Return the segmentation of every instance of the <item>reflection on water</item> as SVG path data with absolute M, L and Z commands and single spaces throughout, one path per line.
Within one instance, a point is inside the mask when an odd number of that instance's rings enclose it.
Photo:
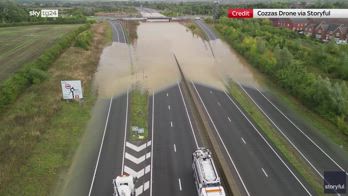
M 230 50 L 228 45 L 224 43 L 220 40 L 212 41 L 211 46 L 214 51 L 214 57 L 209 47 L 209 43 L 194 35 L 184 26 L 178 23 L 173 22 L 169 23 L 140 23 L 137 30 L 138 38 L 132 47 L 125 44 L 116 43 L 104 49 L 96 76 L 95 82 L 100 96 L 107 97 L 124 92 L 128 88 L 133 84 L 138 83 L 150 91 L 155 91 L 164 88 L 177 82 L 180 77 L 173 55 L 175 53 L 187 78 L 191 80 L 218 88 L 224 88 L 223 83 L 227 78 L 231 78 L 237 81 L 254 85 L 256 84 L 251 72 L 244 66 L 235 54 Z M 130 61 L 130 54 L 132 59 Z

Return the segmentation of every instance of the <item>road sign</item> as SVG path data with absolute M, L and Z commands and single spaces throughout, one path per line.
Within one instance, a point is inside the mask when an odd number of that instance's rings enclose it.
M 66 80 L 61 82 L 62 93 L 63 99 L 79 99 L 83 98 L 83 94 L 81 82 L 80 80 Z

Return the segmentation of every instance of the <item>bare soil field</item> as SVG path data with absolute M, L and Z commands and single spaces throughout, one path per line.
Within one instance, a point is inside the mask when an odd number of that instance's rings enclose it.
M 56 40 L 65 35 L 65 33 L 69 32 L 79 27 L 81 25 L 72 25 L 40 25 L 24 26 L 8 27 L 0 28 L 0 81 L 7 79 L 10 74 L 14 72 L 24 64 L 29 62 L 39 56 L 44 50 L 52 45 Z

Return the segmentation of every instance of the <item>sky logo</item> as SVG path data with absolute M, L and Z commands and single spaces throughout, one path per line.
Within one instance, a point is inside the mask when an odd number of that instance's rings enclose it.
M 324 193 L 333 193 L 331 194 L 340 193 L 346 193 L 346 173 L 342 171 L 324 171 Z

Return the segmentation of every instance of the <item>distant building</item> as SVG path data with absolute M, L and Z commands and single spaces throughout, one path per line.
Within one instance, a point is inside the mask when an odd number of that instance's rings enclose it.
M 291 30 L 305 35 L 309 37 L 313 37 L 324 42 L 327 42 L 334 39 L 337 44 L 346 44 L 348 37 L 348 20 L 346 19 L 306 19 L 298 18 L 294 19 L 284 18 L 274 18 L 276 19 L 271 19 L 273 26 L 283 28 L 287 28 Z
M 304 27 L 307 25 L 308 21 L 307 19 L 295 18 L 297 19 L 282 18 L 278 18 L 276 19 L 271 19 L 272 22 L 274 26 L 278 27 L 287 28 L 294 31 L 303 31 Z

